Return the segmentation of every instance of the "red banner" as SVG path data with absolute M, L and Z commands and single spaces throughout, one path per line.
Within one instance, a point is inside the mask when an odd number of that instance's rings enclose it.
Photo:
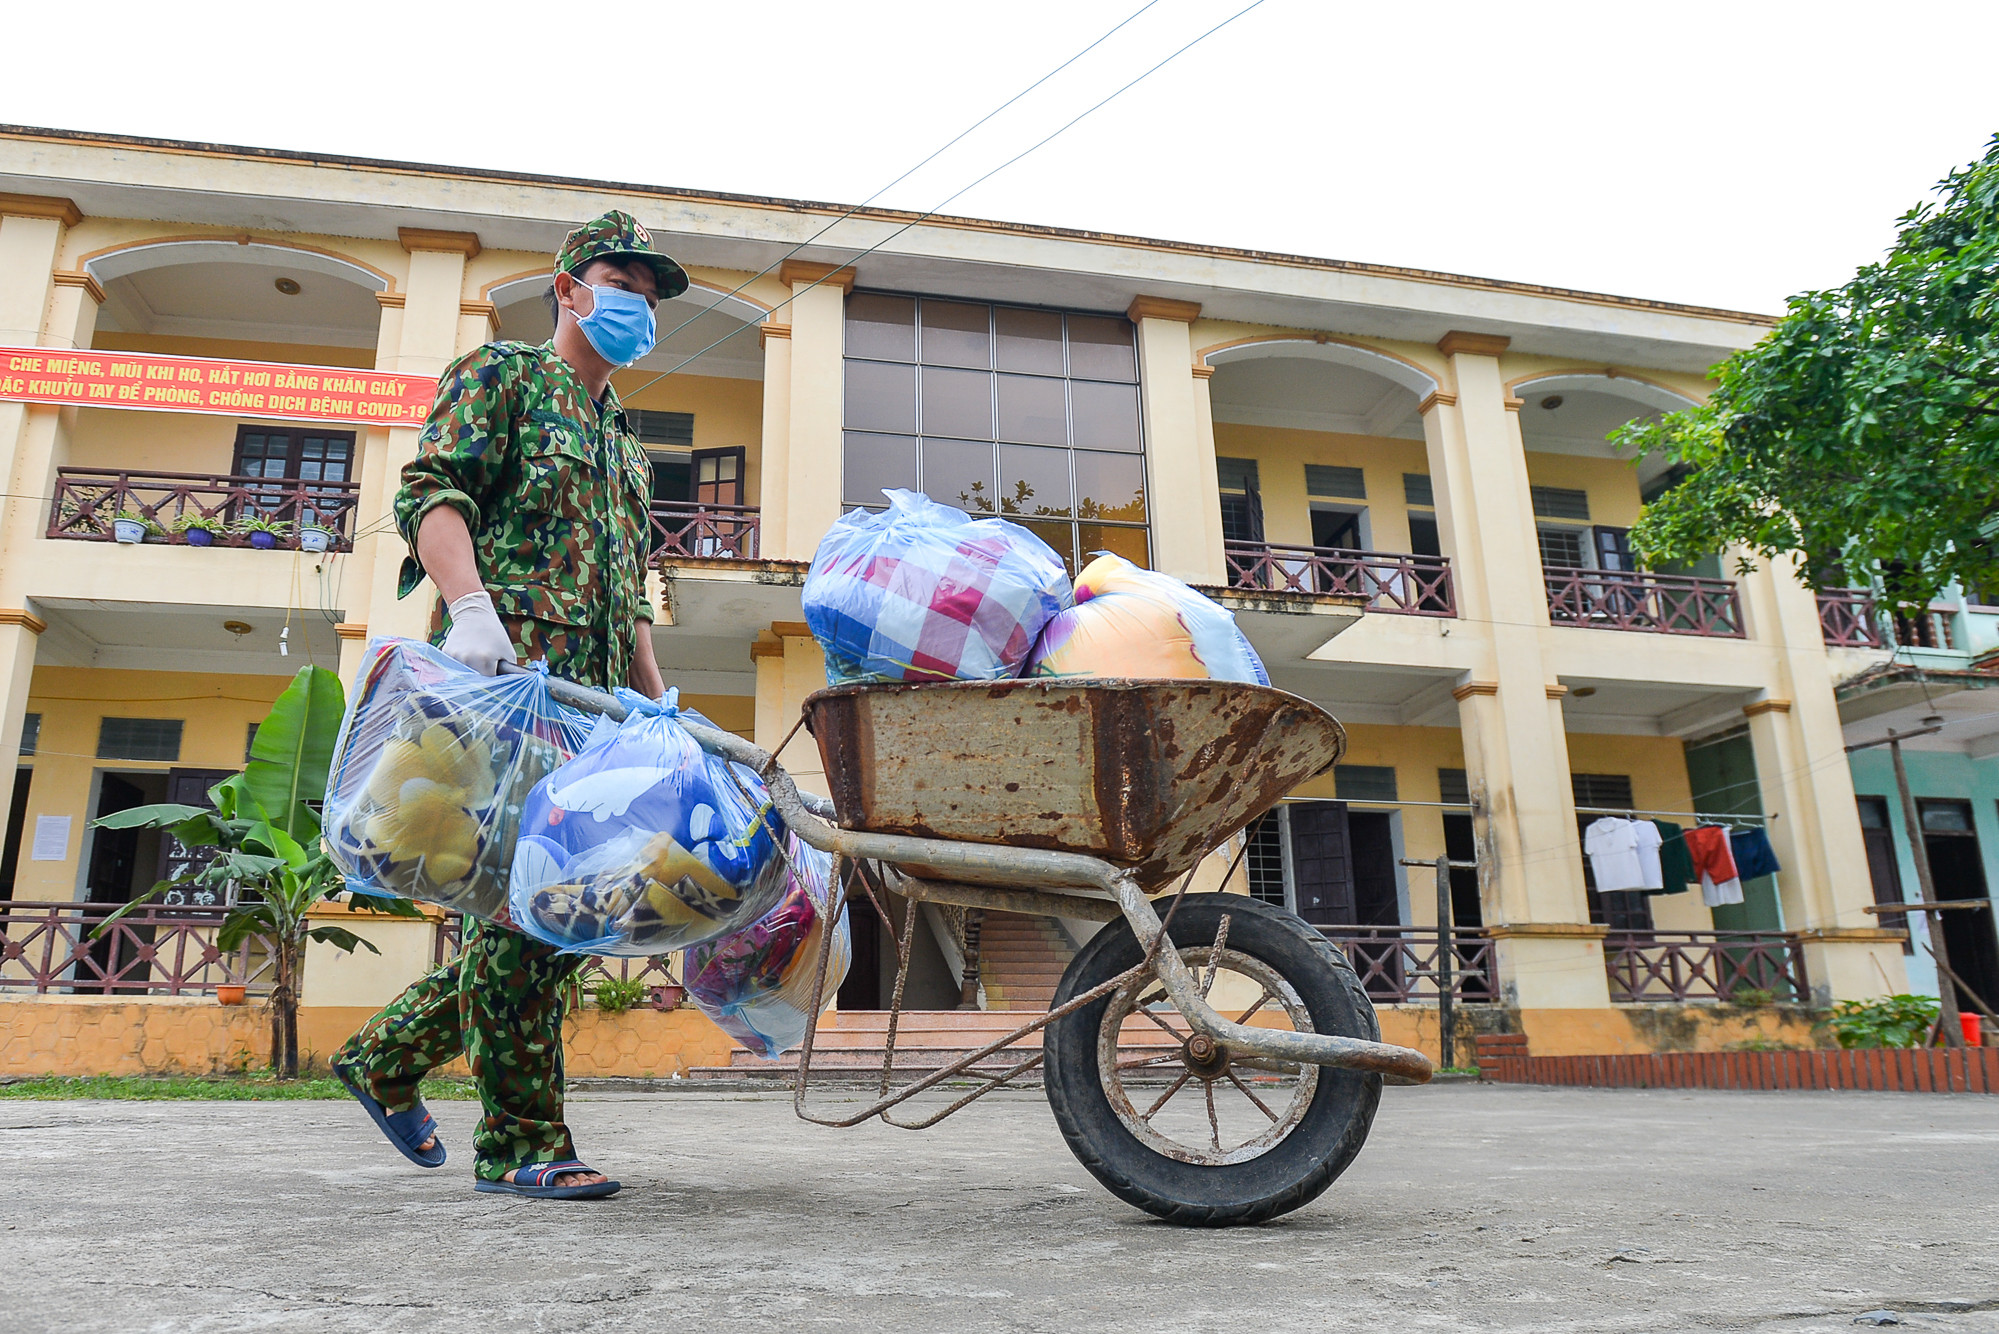
M 436 379 L 366 370 L 118 352 L 0 347 L 0 400 L 388 426 L 421 426 L 431 406 L 437 387 Z

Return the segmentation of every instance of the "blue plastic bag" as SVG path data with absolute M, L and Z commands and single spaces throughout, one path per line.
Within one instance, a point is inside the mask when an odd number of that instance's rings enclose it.
M 1024 527 L 996 518 L 977 519 L 913 491 L 889 490 L 887 512 L 852 511 L 842 516 L 820 541 L 801 594 L 805 620 L 824 653 L 829 684 L 883 681 L 991 680 L 1017 677 L 1046 621 L 1073 602 L 1064 564 L 1052 548 Z
M 680 723 L 677 706 L 618 691 L 631 714 L 620 724 L 604 718 L 580 753 L 536 784 L 523 810 L 509 888 L 512 920 L 517 929 L 562 951 L 644 957 L 674 951 L 747 927 L 775 907 L 786 891 L 787 878 L 774 846 L 781 829 L 764 785 L 751 770 L 704 751 Z

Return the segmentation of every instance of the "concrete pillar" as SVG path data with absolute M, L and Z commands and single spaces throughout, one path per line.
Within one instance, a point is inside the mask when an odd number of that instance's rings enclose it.
M 76 346 L 67 340 L 48 341 L 45 331 L 57 287 L 56 274 L 61 270 L 62 246 L 68 229 L 82 220 L 75 203 L 65 198 L 0 194 L 0 346 Z M 51 409 L 14 402 L 0 402 L 0 480 L 14 482 L 31 417 L 50 413 Z M 24 508 L 9 501 L 0 522 L 0 535 L 11 522 L 26 519 Z M 46 491 L 10 485 L 10 497 L 46 495 Z M 91 281 L 79 273 L 78 282 Z
M 397 635 L 418 638 L 427 637 L 436 593 L 428 582 L 404 600 L 396 597 L 400 568 L 409 548 L 395 528 L 392 508 L 403 466 L 416 456 L 419 427 L 395 427 L 367 432 L 360 474 L 361 495 L 356 528 L 370 533 L 356 544 L 353 587 L 366 589 L 365 598 L 350 604 L 348 626 L 357 627 L 342 635 L 341 671 L 351 680 L 365 636 Z M 407 375 L 438 376 L 461 354 L 463 338 L 478 332 L 482 311 L 466 317 L 464 287 L 466 263 L 480 252 L 479 238 L 471 233 L 403 229 L 398 233 L 411 258 L 403 292 L 377 294 L 384 310 L 378 337 L 377 368 Z
M 1136 325 L 1153 568 L 1196 585 L 1226 585 L 1227 577 L 1221 542 L 1219 488 L 1210 417 L 1205 434 L 1201 428 L 1206 402 L 1205 382 L 1201 382 L 1198 406 L 1192 359 L 1191 323 L 1201 313 L 1198 304 L 1140 296 L 1126 312 Z
M 780 268 L 780 279 L 791 291 L 789 349 L 781 347 L 781 338 L 766 338 L 766 403 L 762 489 L 764 513 L 762 523 L 763 555 L 772 559 L 809 560 L 825 532 L 839 516 L 843 479 L 844 343 L 844 303 L 855 282 L 854 269 L 788 259 Z M 768 359 L 774 346 L 789 372 L 781 427 L 773 427 L 770 410 L 774 367 Z
M 1814 595 L 1792 560 L 1760 561 L 1756 571 L 1738 581 L 1752 635 L 1777 648 L 1775 680 L 1767 697 L 1744 707 L 1773 850 L 1783 869 L 1777 878 L 1786 930 L 1799 932 L 1805 940 L 1807 972 L 1818 1004 L 1897 993 L 1907 990 L 1905 962 L 1893 930 L 1862 909 L 1873 901 L 1872 886 L 1830 670 Z
M 1558 682 L 1541 646 L 1549 623 L 1520 432 L 1498 365 L 1507 339 L 1453 332 L 1438 344 L 1451 363 L 1455 391 L 1433 393 L 1421 406 L 1443 545 L 1452 558 L 1461 614 L 1482 642 L 1476 665 L 1456 687 L 1468 779 L 1476 803 L 1481 885 L 1487 921 L 1499 943 L 1499 965 L 1509 1001 L 1525 1008 L 1596 1008 L 1610 1004 L 1601 948 L 1602 928 L 1589 924 Z
M 758 472 L 760 517 L 758 556 L 773 559 L 782 545 L 789 511 L 790 459 L 790 410 L 792 363 L 792 325 L 768 321 L 759 327 L 759 341 L 764 356 L 763 397 Z
M 765 749 L 777 748 L 798 721 L 803 699 L 826 685 L 824 659 L 815 640 L 802 622 L 776 622 L 750 646 L 756 673 L 754 741 Z M 824 795 L 830 795 L 817 745 L 809 733 L 800 728 L 776 756 L 800 788 Z
M 1219 483 L 1210 386 L 1215 367 L 1198 364 L 1192 367 L 1192 386 L 1194 398 L 1197 455 L 1204 469 L 1208 500 L 1201 508 L 1206 543 L 1211 563 L 1210 569 L 1219 572 L 1213 582 L 1220 587 L 1228 584 L 1228 572 L 1219 499 Z M 1242 884 L 1247 885 L 1246 874 Z

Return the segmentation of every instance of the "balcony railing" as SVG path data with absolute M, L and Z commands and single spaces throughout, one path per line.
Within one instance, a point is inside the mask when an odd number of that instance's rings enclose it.
M 214 943 L 226 909 L 151 904 L 137 909 L 110 928 L 100 940 L 90 936 L 119 906 L 114 903 L 0 902 L 0 994 L 21 992 L 119 996 L 212 994 L 218 984 L 244 985 L 253 993 L 268 992 L 271 982 L 270 952 L 262 938 L 252 938 L 236 950 L 224 954 Z
M 162 535 L 149 535 L 147 541 L 186 544 L 186 535 L 171 531 L 175 521 L 187 515 L 216 520 L 224 530 L 214 537 L 214 546 L 254 546 L 248 534 L 227 531 L 238 520 L 252 517 L 291 524 L 290 533 L 278 539 L 277 546 L 295 550 L 300 526 L 313 525 L 336 533 L 335 550 L 350 550 L 359 483 L 205 474 L 127 471 L 68 467 L 58 469 L 47 537 L 112 542 L 112 520 L 122 513 L 134 513 L 159 525 Z
M 751 560 L 759 558 L 760 512 L 757 507 L 695 504 L 691 502 L 655 502 L 651 511 L 652 549 L 655 561 L 677 557 Z
M 1677 635 L 1741 638 L 1746 636 L 1738 592 L 1733 581 L 1693 576 L 1549 566 L 1543 569 L 1551 619 L 1554 624 Z
M 1742 1001 L 1751 998 L 1786 1003 L 1802 1003 L 1810 996 L 1803 944 L 1795 934 L 1777 932 L 1657 931 L 1613 931 L 1605 938 L 1604 951 L 1613 1002 L 1682 1002 L 1696 1000 Z
M 1427 616 L 1455 617 L 1454 596 L 1448 557 L 1257 543 L 1229 543 L 1225 547 L 1230 586 L 1236 589 L 1352 595 L 1368 598 L 1367 610 Z
M 1823 641 L 1828 647 L 1883 647 L 1883 638 L 1876 602 L 1871 592 L 1863 589 L 1820 589 L 1817 594 Z
M 1318 926 L 1318 930 L 1347 955 L 1370 998 L 1383 1003 L 1437 1002 L 1439 991 L 1437 965 L 1441 939 L 1439 930 L 1393 926 Z M 1496 1000 L 1498 990 L 1493 941 L 1477 930 L 1453 931 L 1452 995 L 1461 1002 L 1488 1003 Z

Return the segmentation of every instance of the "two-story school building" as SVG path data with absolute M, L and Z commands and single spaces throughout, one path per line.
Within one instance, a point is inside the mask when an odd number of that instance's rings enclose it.
M 660 309 L 661 345 L 615 381 L 654 462 L 654 646 L 670 685 L 720 724 L 774 746 L 824 675 L 798 601 L 807 561 L 832 521 L 897 486 L 1028 524 L 1074 564 L 1110 550 L 1187 580 L 1231 606 L 1277 685 L 1329 708 L 1351 732 L 1348 760 L 1255 826 L 1232 887 L 1289 905 L 1350 948 L 1384 1008 L 1434 1015 L 1439 898 L 1430 859 L 1460 860 L 1449 894 L 1458 993 L 1551 1054 L 1741 1039 L 1812 1041 L 1801 1007 L 1906 990 L 1904 933 L 1863 910 L 1876 899 L 1835 680 L 1852 674 L 1842 622 L 1782 564 L 1739 575 L 1729 551 L 1686 570 L 1638 569 L 1626 537 L 1647 499 L 1677 480 L 1660 461 L 1623 458 L 1605 439 L 1620 423 L 1701 400 L 1710 366 L 1763 335 L 1768 317 L 1436 272 L 1030 225 L 860 209 L 793 200 L 46 130 L 0 129 L 0 347 L 128 359 L 207 358 L 280 383 L 289 367 L 425 383 L 484 340 L 547 338 L 550 259 L 567 229 L 611 206 L 632 211 L 695 283 Z M 150 836 L 93 831 L 94 817 L 141 802 L 191 799 L 243 761 L 248 730 L 304 661 L 352 672 L 368 636 L 428 632 L 435 592 L 395 598 L 403 547 L 388 506 L 418 429 L 301 393 L 256 400 L 42 400 L 0 367 L 0 748 L 17 753 L 0 875 L 9 942 L 55 940 L 60 911 L 118 902 L 152 884 L 175 852 Z M 1782 870 L 1747 884 L 1743 903 L 1706 907 L 1702 891 L 1598 893 L 1581 830 L 1624 815 L 1765 829 Z M 154 947 L 112 982 L 81 983 L 125 962 L 8 946 L 0 997 L 134 998 L 203 985 Z M 370 1006 L 432 956 L 428 947 L 321 965 L 318 1004 Z M 932 912 L 918 987 L 948 1009 L 966 958 L 963 923 Z M 884 1005 L 875 923 L 860 918 L 843 1012 Z M 187 515 L 290 519 L 267 548 L 240 524 L 198 546 Z M 988 1005 L 1027 1004 L 1041 982 L 980 964 Z M 817 753 L 802 732 L 780 757 L 809 787 L 823 784 Z M 1060 923 L 1020 933 L 1060 959 L 1074 939 Z M 116 541 L 119 511 L 155 521 L 144 542 Z

